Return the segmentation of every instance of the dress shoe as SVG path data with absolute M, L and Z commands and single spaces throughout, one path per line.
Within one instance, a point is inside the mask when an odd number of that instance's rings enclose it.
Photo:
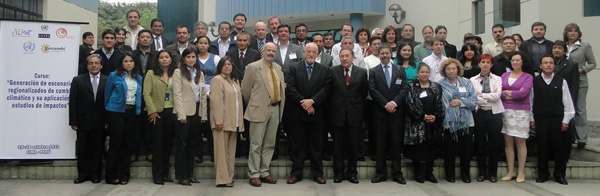
M 314 178 L 314 181 L 318 183 L 319 184 L 326 184 L 326 179 L 323 177 L 316 177 L 318 178 Z
M 586 145 L 586 143 L 584 142 L 579 142 L 577 145 L 577 149 L 584 149 Z
M 100 178 L 92 178 L 91 182 L 92 180 L 92 183 L 96 184 L 101 182 Z
M 108 184 L 115 185 L 119 185 L 120 184 L 120 180 L 118 179 L 114 179 L 106 182 Z
M 194 156 L 194 159 L 195 163 L 199 164 L 203 163 L 203 160 L 202 156 Z
M 162 180 L 154 180 L 153 183 L 159 185 L 163 185 L 166 183 Z
M 178 184 L 185 186 L 191 186 L 191 182 L 190 184 L 189 180 L 180 180 L 179 179 Z
M 294 184 L 300 181 L 302 181 L 302 178 L 299 178 L 295 176 L 292 176 L 288 178 L 286 183 L 289 184 Z
M 508 175 L 503 177 L 502 176 L 501 181 L 507 181 L 514 180 L 518 177 L 514 176 L 510 176 Z
M 379 183 L 387 180 L 387 177 L 385 176 L 377 176 L 370 181 L 373 183 Z
M 416 176 L 415 177 L 415 181 L 419 183 L 424 183 L 425 180 L 424 180 L 423 176 L 419 175 L 418 175 Z
M 169 178 L 163 178 L 162 180 L 165 182 L 174 182 L 174 180 Z
M 399 177 L 393 177 L 392 179 L 393 181 L 398 183 L 401 184 L 406 184 L 406 180 L 401 176 L 397 176 Z
M 479 177 L 478 175 L 477 182 L 481 182 L 485 181 L 486 177 L 485 179 L 485 176 L 480 175 Z
M 80 184 L 85 182 L 91 179 L 87 178 L 78 178 L 72 183 L 76 184 Z
M 453 177 L 446 177 L 446 181 L 452 183 L 456 182 L 455 181 L 455 178 Z
M 258 178 L 252 178 L 249 180 L 249 184 L 254 187 L 261 187 L 261 183 L 262 184 L 260 179 Z
M 496 183 L 498 181 L 496 176 L 490 176 L 489 181 L 493 183 Z
M 564 185 L 568 185 L 568 183 L 564 177 L 558 177 L 560 178 L 555 178 L 555 181 L 560 184 Z
M 438 181 L 433 174 L 428 175 L 425 179 L 426 180 L 433 183 L 438 183 Z
M 349 176 L 351 177 L 347 177 L 347 180 L 352 183 L 354 184 L 358 184 L 359 182 L 358 178 L 356 177 L 358 176 Z
M 357 159 L 359 161 L 366 161 L 365 157 L 363 156 L 358 156 Z
M 344 179 L 344 177 L 342 176 L 335 176 L 334 179 L 334 183 L 341 183 Z
M 192 183 L 200 183 L 200 180 L 197 179 L 193 177 L 191 178 L 189 178 L 189 182 Z
M 470 177 L 463 177 L 462 180 L 464 183 L 471 183 L 471 181 Z
M 268 184 L 276 184 L 277 182 L 277 180 L 272 176 L 270 175 L 262 178 L 260 178 L 260 181 Z
M 128 184 L 128 180 L 123 180 L 119 183 L 122 185 L 127 185 Z
M 525 180 L 525 176 L 521 177 L 517 177 L 516 180 L 517 183 L 523 183 Z
M 220 184 L 216 185 L 216 187 L 221 188 L 231 188 L 235 185 L 232 183 L 229 183 L 225 184 Z
M 549 180 L 547 179 L 549 178 L 543 177 L 538 177 L 536 180 L 537 183 L 543 183 Z

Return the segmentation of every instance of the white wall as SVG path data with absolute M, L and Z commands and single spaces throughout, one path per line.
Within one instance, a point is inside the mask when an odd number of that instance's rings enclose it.
M 71 3 L 60 0 L 44 0 L 43 5 L 43 20 L 59 21 L 80 22 L 86 22 L 90 25 L 81 25 L 81 35 L 77 35 L 81 40 L 81 36 L 84 32 L 89 31 L 95 33 L 97 32 L 98 24 L 98 14 L 89 10 L 83 8 Z M 100 37 L 95 34 L 95 38 L 97 39 Z

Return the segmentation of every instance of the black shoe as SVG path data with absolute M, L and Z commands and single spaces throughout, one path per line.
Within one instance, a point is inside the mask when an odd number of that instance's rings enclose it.
M 80 184 L 85 182 L 91 179 L 87 178 L 78 178 L 72 183 L 76 184 Z
M 330 155 L 323 155 L 323 160 L 326 161 L 331 161 L 332 159 Z
M 174 182 L 174 180 L 172 179 L 167 178 L 163 178 L 162 181 L 167 182 Z
M 101 179 L 99 178 L 92 178 L 91 182 L 92 180 L 92 183 L 97 184 L 101 182 Z
M 356 158 L 358 159 L 356 160 L 361 161 L 366 161 L 366 160 L 364 156 L 360 156 Z
M 568 185 L 568 183 L 564 177 L 558 177 L 560 178 L 555 178 L 555 181 L 560 184 L 564 185 Z
M 154 180 L 153 183 L 159 185 L 163 185 L 166 183 L 162 180 Z
M 462 180 L 464 183 L 471 183 L 471 181 L 470 177 L 463 177 Z
M 424 179 L 423 176 L 419 175 L 415 176 L 415 181 L 419 183 L 424 183 Z
M 382 176 L 377 176 L 370 181 L 373 183 L 379 183 L 387 180 L 387 177 L 385 176 L 380 175 Z
M 210 159 L 210 161 L 214 163 L 214 154 L 211 154 Z
M 194 159 L 195 163 L 199 164 L 203 163 L 203 157 L 201 156 L 194 156 Z
M 434 183 L 438 183 L 438 181 L 433 174 L 429 174 L 431 175 L 428 175 L 425 179 L 430 182 Z
M 192 183 L 200 183 L 200 180 L 197 179 L 192 177 L 193 178 L 189 178 L 189 182 Z
M 446 181 L 451 182 L 449 183 L 454 183 L 455 181 L 455 177 L 446 177 Z
M 543 177 L 538 177 L 536 180 L 537 183 L 543 183 L 549 180 L 547 179 L 549 178 Z
M 186 180 L 179 180 L 178 184 L 185 186 L 191 186 L 191 185 L 190 181 Z
M 334 181 L 332 182 L 337 183 L 341 183 L 344 179 L 344 177 L 342 176 L 335 176 L 334 179 Z
M 402 185 L 406 184 L 406 180 L 401 176 L 397 176 L 399 177 L 393 177 L 393 179 L 391 179 L 395 182 L 399 183 L 400 184 L 404 184 Z
M 360 183 L 359 182 L 359 181 L 357 177 L 358 176 L 351 176 L 347 178 L 348 181 L 354 184 Z
M 272 158 L 272 162 L 273 161 L 278 159 L 278 154 L 273 154 Z
M 584 149 L 586 145 L 586 143 L 584 142 L 578 142 L 577 147 L 577 149 Z

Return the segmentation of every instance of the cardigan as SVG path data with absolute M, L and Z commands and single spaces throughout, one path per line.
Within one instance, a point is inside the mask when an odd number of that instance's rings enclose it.
M 510 100 L 505 93 L 501 93 L 501 98 L 504 108 L 507 109 L 522 110 L 531 111 L 530 100 L 530 94 L 533 84 L 533 77 L 529 74 L 524 72 L 512 85 L 508 85 L 508 79 L 511 72 L 507 72 L 501 75 L 502 81 L 502 91 L 507 90 L 512 91 Z

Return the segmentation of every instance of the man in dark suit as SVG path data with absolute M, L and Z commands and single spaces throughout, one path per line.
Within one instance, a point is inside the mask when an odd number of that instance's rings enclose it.
M 314 33 L 316 34 L 313 34 L 311 38 L 312 38 L 313 42 L 314 43 L 318 46 L 319 50 L 318 54 L 319 54 L 317 59 L 315 60 L 318 62 L 323 65 L 330 67 L 332 66 L 333 57 L 330 55 L 326 54 L 323 50 L 324 43 L 324 39 L 323 35 L 319 33 Z
M 151 22 L 152 35 L 152 39 L 154 40 L 151 46 L 151 49 L 157 51 L 163 50 L 163 49 L 172 44 L 172 41 L 165 37 L 163 34 L 164 29 L 162 20 L 158 19 L 153 19 Z
M 367 70 L 352 64 L 355 56 L 352 50 L 346 49 L 342 49 L 340 53 L 341 65 L 337 65 L 330 68 L 331 79 L 330 88 L 330 114 L 336 114 L 331 116 L 331 122 L 334 126 L 334 143 L 335 147 L 334 154 L 334 183 L 339 183 L 343 180 L 346 179 L 352 183 L 358 183 L 357 160 L 357 138 L 362 127 L 365 102 L 368 90 Z M 344 162 L 347 158 L 347 170 L 344 166 Z
M 87 73 L 87 70 L 86 57 L 91 54 L 94 53 L 95 49 L 93 48 L 94 42 L 94 37 L 93 33 L 89 32 L 85 32 L 82 37 L 83 42 L 79 47 L 78 75 L 85 73 Z
M 278 50 L 274 62 L 281 65 L 285 76 L 289 73 L 289 65 L 303 60 L 303 55 L 302 48 L 299 46 L 291 43 L 289 39 L 290 27 L 286 24 L 281 24 L 277 29 L 278 39 L 279 37 Z M 281 56 L 281 50 L 285 50 L 285 56 Z
M 176 62 L 178 68 L 181 61 L 181 55 L 183 51 L 185 48 L 190 47 L 195 49 L 196 47 L 192 44 L 188 42 L 190 34 L 189 28 L 185 25 L 181 25 L 176 28 L 176 33 L 177 43 L 172 44 L 166 47 L 165 51 L 166 49 L 173 56 L 172 60 Z
M 243 78 L 245 67 L 249 64 L 261 59 L 260 53 L 256 50 L 248 47 L 249 45 L 249 39 L 250 37 L 248 33 L 244 32 L 240 32 L 237 36 L 236 45 L 237 47 L 227 52 L 225 55 L 231 57 L 232 64 L 236 67 L 234 75 L 241 81 Z
M 531 60 L 530 64 L 534 66 L 534 71 L 538 72 L 538 67 L 534 65 L 540 64 L 540 60 L 543 56 L 548 54 L 552 54 L 553 42 L 549 40 L 545 39 L 546 27 L 545 23 L 539 22 L 534 22 L 531 27 L 532 36 L 530 39 L 523 41 L 518 50 L 526 54 Z
M 231 50 L 237 47 L 236 44 L 234 37 L 230 37 L 231 33 L 231 26 L 229 22 L 224 21 L 219 24 L 218 33 L 219 31 L 219 38 L 214 40 L 210 42 L 210 47 L 209 51 L 212 53 L 221 57 L 225 56 L 227 51 Z
M 269 42 L 267 38 L 267 27 L 265 23 L 261 21 L 260 21 L 256 23 L 254 30 L 256 34 L 256 36 L 252 39 L 250 39 L 249 49 L 250 48 L 256 50 L 262 53 L 262 50 L 267 42 Z
M 140 75 L 145 76 L 147 71 L 152 69 L 152 65 L 153 67 L 156 56 L 156 50 L 152 49 L 153 44 L 152 41 L 152 34 L 150 30 L 146 29 L 142 29 L 138 34 L 137 39 L 138 47 L 132 52 L 134 59 L 135 64 L 138 68 Z
M 404 133 L 403 129 L 404 109 L 403 104 L 406 97 L 408 86 L 406 73 L 403 67 L 396 67 L 391 60 L 391 49 L 388 43 L 382 43 L 379 48 L 379 56 L 381 63 L 370 70 L 369 79 L 369 91 L 373 101 L 372 113 L 374 124 L 374 128 L 377 132 L 376 135 L 377 153 L 376 176 L 371 182 L 378 183 L 387 180 L 387 176 L 386 155 L 389 149 L 392 160 L 392 169 L 393 181 L 404 185 L 406 182 L 402 175 L 401 168 L 401 144 L 403 140 Z
M 76 148 L 78 177 L 73 183 L 78 184 L 90 180 L 94 183 L 101 183 L 102 159 L 104 143 L 105 120 L 104 97 L 105 85 L 107 76 L 100 74 L 100 71 L 103 67 L 101 58 L 99 54 L 91 54 L 86 59 L 88 72 L 74 77 L 71 84 L 69 99 L 69 125 L 77 133 Z
M 278 36 L 277 31 L 278 27 L 281 23 L 281 20 L 276 16 L 271 16 L 268 21 L 268 25 L 270 30 L 270 33 L 267 34 L 266 38 L 268 42 L 272 42 L 278 44 Z
M 566 56 L 567 47 L 565 42 L 560 40 L 556 40 L 553 44 L 552 50 L 552 54 L 556 63 L 556 66 L 554 70 L 555 74 L 565 79 L 568 85 L 570 93 L 574 103 L 576 103 L 580 81 L 579 80 L 578 63 L 568 60 Z
M 286 183 L 293 184 L 303 179 L 304 161 L 306 155 L 305 146 L 309 148 L 309 155 L 311 162 L 311 173 L 314 181 L 320 184 L 325 184 L 326 180 L 323 175 L 322 154 L 323 142 L 321 137 L 314 137 L 322 135 L 325 108 L 327 100 L 329 88 L 329 68 L 314 61 L 319 51 L 315 43 L 308 43 L 304 49 L 304 54 L 305 60 L 291 65 L 289 73 L 285 80 L 287 84 L 286 93 L 288 107 L 285 111 L 286 115 L 290 118 L 288 131 L 291 141 L 291 159 L 293 163 L 291 173 Z
M 295 26 L 295 33 L 296 37 L 292 39 L 292 43 L 304 48 L 306 44 L 311 42 L 311 38 L 307 37 L 308 30 L 306 25 L 303 23 L 299 23 L 299 24 Z
M 107 75 L 116 70 L 116 68 L 122 66 L 120 61 L 123 55 L 119 50 L 115 50 L 114 46 L 116 42 L 116 32 L 111 29 L 106 29 L 102 34 L 102 40 L 103 46 L 101 49 L 97 49 L 94 53 L 101 55 L 103 65 L 100 72 L 104 75 Z

